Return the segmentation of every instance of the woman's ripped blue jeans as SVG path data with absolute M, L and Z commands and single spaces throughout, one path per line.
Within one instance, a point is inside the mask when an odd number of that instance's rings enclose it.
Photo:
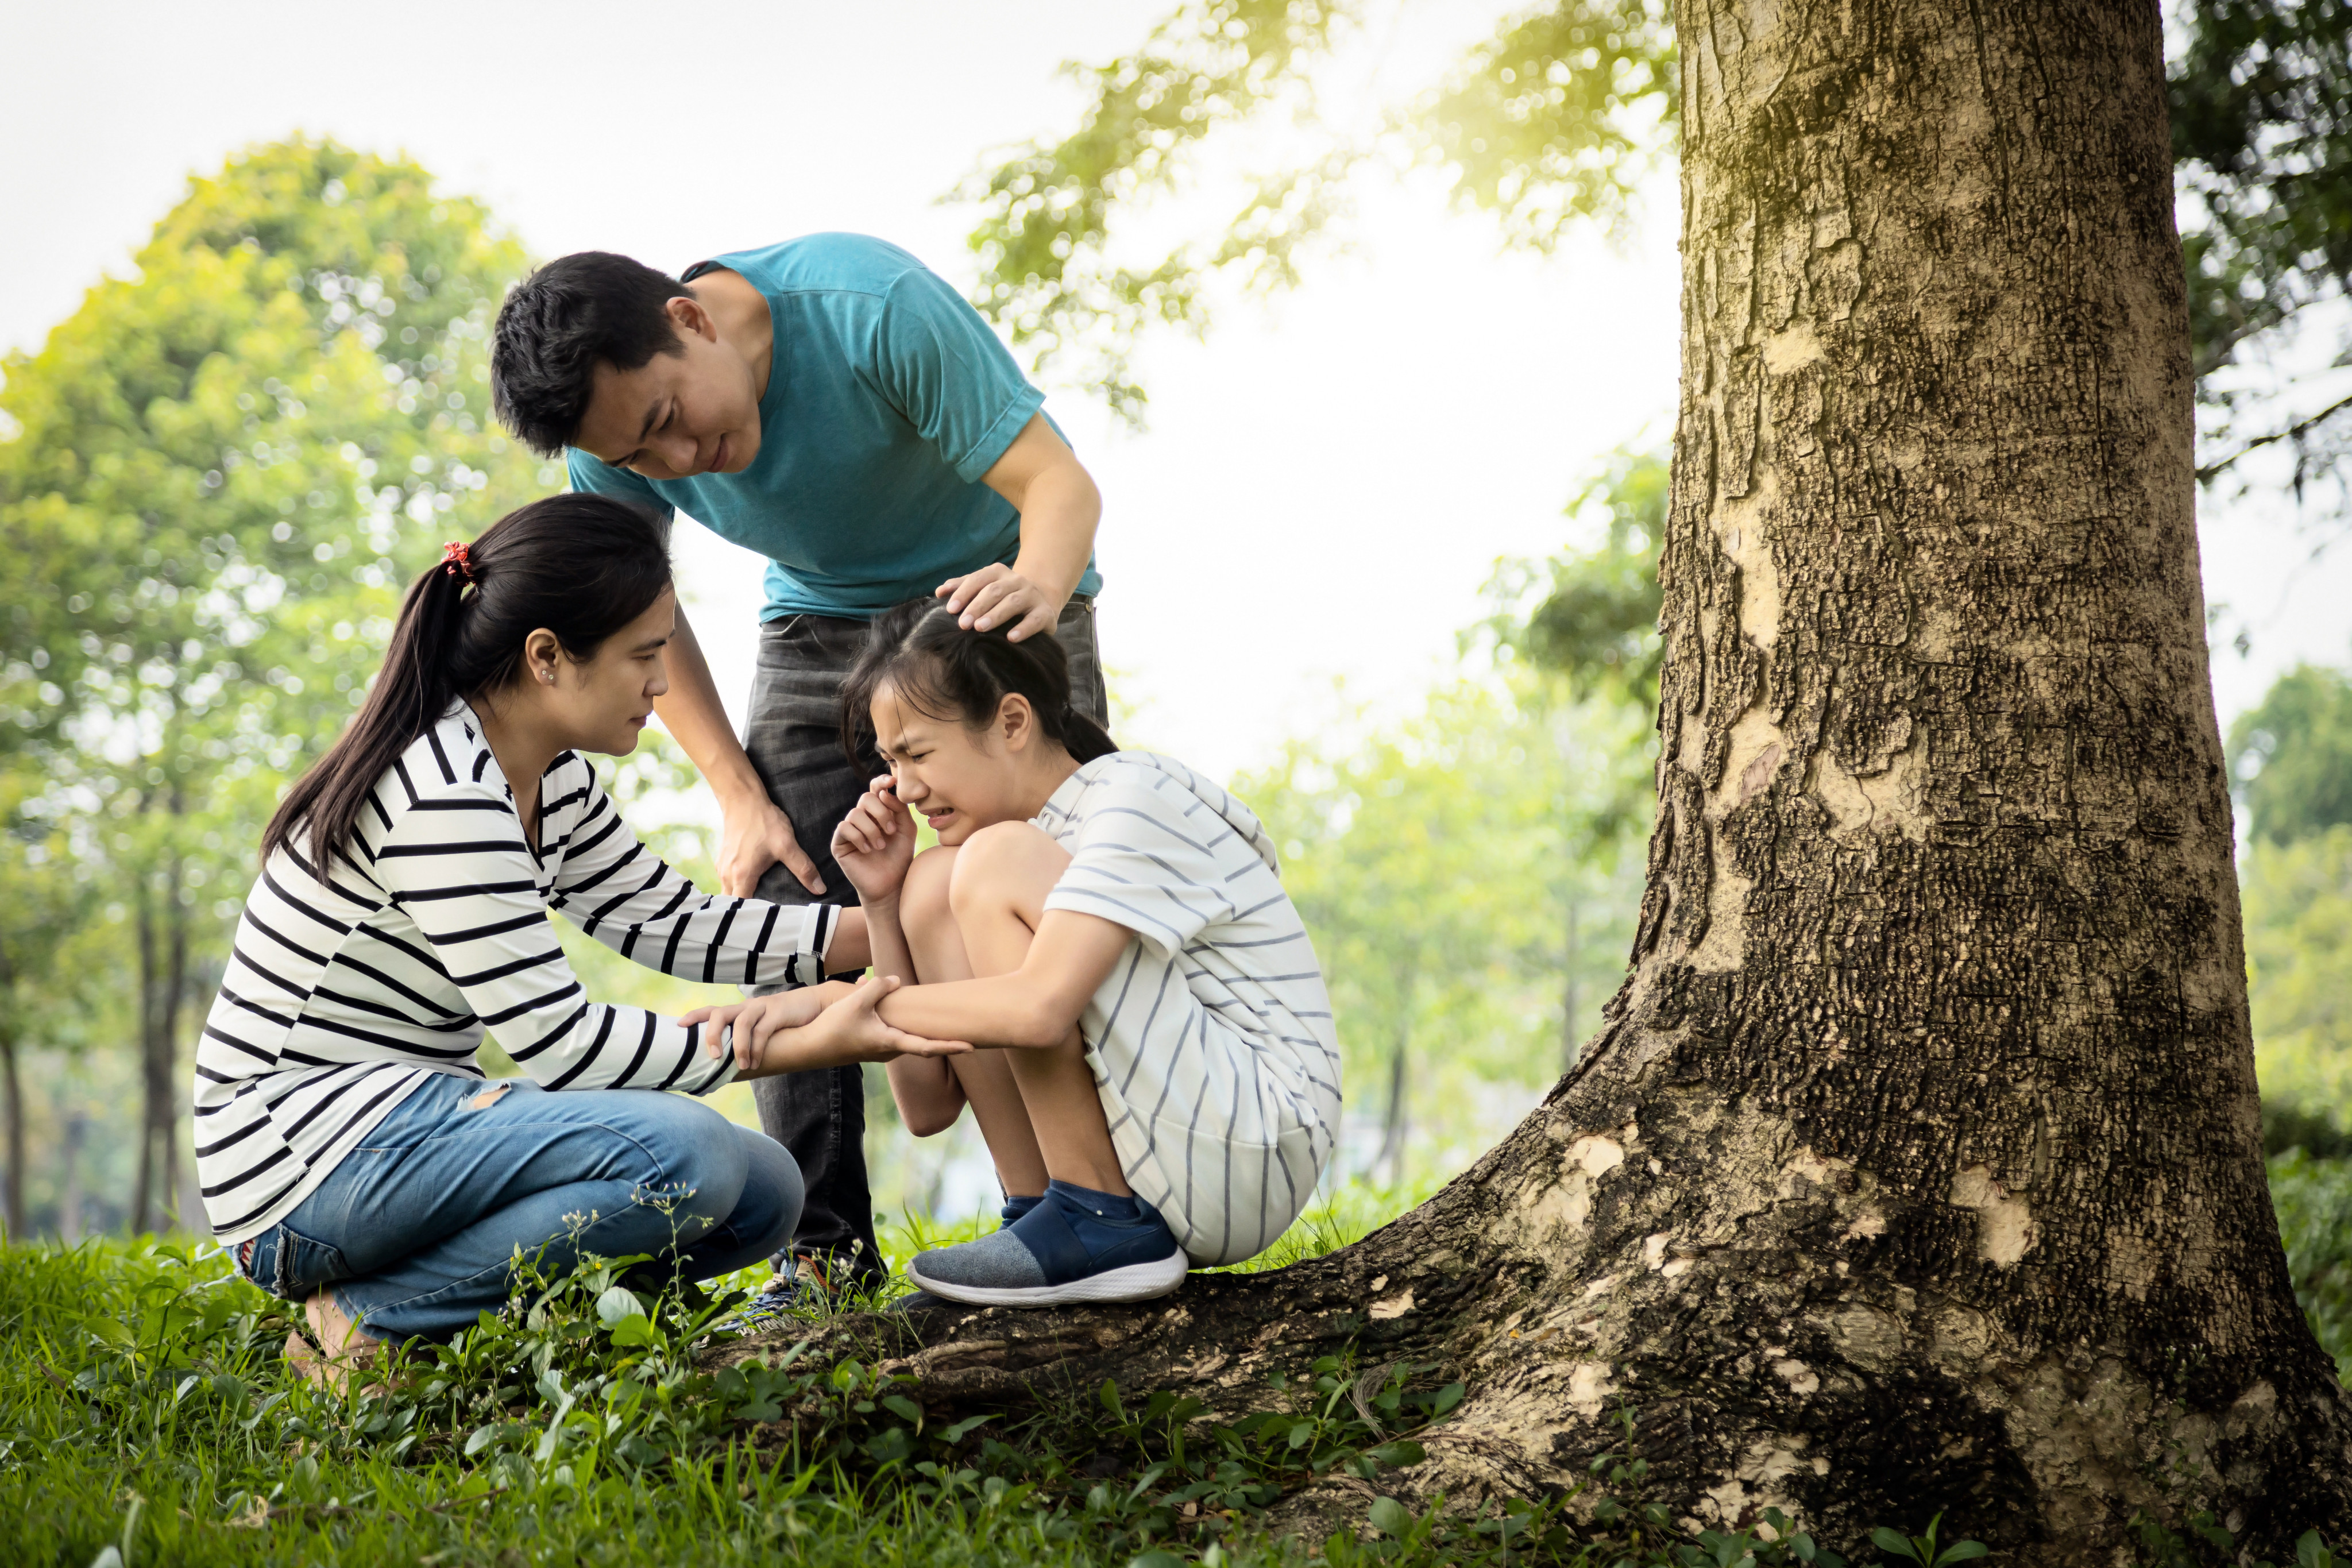
M 283 1220 L 238 1250 L 246 1276 L 275 1295 L 299 1301 L 324 1287 L 365 1332 L 379 1340 L 446 1339 L 505 1302 L 516 1252 L 559 1275 L 584 1252 L 609 1258 L 647 1254 L 688 1279 L 703 1279 L 763 1260 L 792 1236 L 803 1202 L 802 1173 L 781 1145 L 685 1097 L 644 1090 L 546 1091 L 526 1079 L 481 1080 L 438 1074 L 394 1110 Z

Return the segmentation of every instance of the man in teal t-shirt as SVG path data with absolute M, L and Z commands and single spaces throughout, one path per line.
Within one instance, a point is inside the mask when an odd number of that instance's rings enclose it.
M 1101 723 L 1108 718 L 1094 629 L 1092 545 L 1100 498 L 1008 351 L 968 302 L 905 251 L 867 237 L 828 233 L 718 257 L 688 268 L 680 281 L 621 256 L 586 251 L 549 263 L 511 291 L 498 318 L 491 361 L 494 401 L 502 420 L 535 452 L 566 455 L 572 486 L 635 500 L 667 515 L 678 511 L 767 558 L 760 654 L 746 737 L 733 735 L 694 632 L 681 612 L 658 715 L 717 794 L 724 818 L 718 871 L 725 892 L 793 903 L 856 901 L 829 851 L 831 833 L 880 765 L 854 766 L 839 749 L 838 692 L 872 616 L 898 603 L 938 594 L 980 629 L 1005 626 L 1015 640 L 1050 629 L 1069 653 L 1076 704 Z M 862 1154 L 862 1081 L 856 1067 L 763 1079 L 754 1086 L 763 1125 L 802 1164 L 808 1195 L 794 1247 L 818 1279 L 881 1277 Z

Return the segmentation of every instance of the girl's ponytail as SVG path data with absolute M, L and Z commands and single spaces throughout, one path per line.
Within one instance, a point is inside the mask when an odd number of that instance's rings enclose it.
M 656 517 L 616 499 L 583 492 L 547 497 L 508 513 L 470 545 L 452 543 L 439 563 L 414 581 L 404 596 L 381 669 L 348 729 L 289 792 L 263 835 L 263 858 L 302 838 L 320 876 L 338 854 L 348 858 L 354 832 L 371 793 L 408 747 L 461 700 L 482 698 L 509 685 L 519 674 L 523 641 L 534 629 L 550 629 L 574 661 L 591 658 L 604 641 L 645 613 L 671 582 L 665 528 Z
M 854 766 L 862 766 L 873 745 L 871 703 L 876 690 L 887 683 L 920 711 L 969 725 L 985 725 L 997 711 L 1004 695 L 1017 692 L 1027 700 L 1045 733 L 1082 764 L 1119 750 L 1104 727 L 1075 708 L 1066 651 L 1052 633 L 1037 633 L 1015 644 L 1003 627 L 985 632 L 961 627 L 958 615 L 934 598 L 899 605 L 875 619 L 865 648 L 843 686 L 841 742 Z

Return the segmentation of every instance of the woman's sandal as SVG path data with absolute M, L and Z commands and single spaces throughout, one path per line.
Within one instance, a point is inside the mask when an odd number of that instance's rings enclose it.
M 299 1375 L 316 1385 L 341 1394 L 353 1373 L 376 1369 L 390 1360 L 390 1348 L 362 1331 L 334 1300 L 331 1292 L 322 1289 L 310 1297 L 304 1306 L 305 1323 L 290 1332 L 285 1347 L 285 1356 Z

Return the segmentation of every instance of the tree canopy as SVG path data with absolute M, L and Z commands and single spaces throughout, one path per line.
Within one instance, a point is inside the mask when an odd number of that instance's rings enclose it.
M 1137 334 L 1154 326 L 1205 331 L 1215 281 L 1261 292 L 1295 284 L 1305 252 L 1347 212 L 1349 182 L 1373 172 L 1441 169 L 1459 206 L 1490 215 L 1505 245 L 1547 251 L 1580 226 L 1622 229 L 1649 175 L 1672 164 L 1678 152 L 1679 58 L 1669 8 L 1657 0 L 1559 0 L 1507 14 L 1488 37 L 1431 71 L 1371 121 L 1344 123 L 1323 111 L 1319 75 L 1373 28 L 1375 5 L 1328 0 L 1180 0 L 1138 48 L 1102 63 L 1070 66 L 1088 95 L 1075 129 L 1010 149 L 956 193 L 980 210 L 970 241 L 982 264 L 974 301 L 1045 370 L 1084 384 L 1131 418 L 1148 403 L 1131 358 Z M 2284 443 L 2294 451 L 2294 485 L 2343 484 L 2352 434 L 2352 399 L 2318 399 L 2294 369 L 2315 333 L 2352 348 L 2340 310 L 2352 272 L 2352 9 L 2332 0 L 2179 0 L 2168 84 L 2205 436 L 2200 479 L 2218 480 L 2249 453 Z M 1247 171 L 1238 200 L 1171 226 L 1149 215 L 1156 201 L 1211 186 L 1206 172 L 1245 121 L 1265 126 L 1286 115 L 1286 160 Z
M 137 255 L 135 276 L 100 282 L 37 353 L 7 359 L 0 453 L 0 699 L 9 714 L 0 763 L 16 779 L 16 854 L 66 835 L 76 877 L 104 889 L 90 910 L 121 926 L 109 988 L 135 1010 L 122 1033 L 143 1043 L 152 1132 L 168 1131 L 181 1084 L 169 1062 L 252 867 L 252 847 L 285 783 L 339 732 L 362 692 L 401 589 L 445 536 L 467 534 L 557 478 L 488 426 L 486 342 L 492 311 L 524 258 L 477 203 L 441 195 L 420 166 L 299 140 L 254 149 L 192 186 Z

